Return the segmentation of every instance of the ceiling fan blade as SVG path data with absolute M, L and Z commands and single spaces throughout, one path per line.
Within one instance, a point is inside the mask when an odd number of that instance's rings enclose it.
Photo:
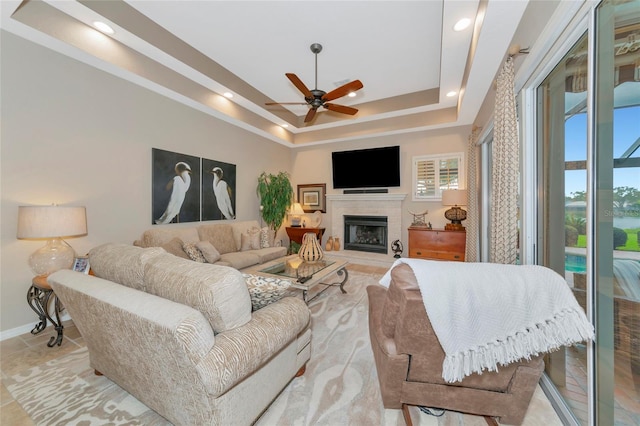
M 268 102 L 264 104 L 267 105 L 307 105 L 307 103 L 305 102 Z
M 306 99 L 307 98 L 313 98 L 313 94 L 311 92 L 306 86 L 295 74 L 291 73 L 285 73 L 286 77 L 290 80 L 299 91 L 302 92 Z
M 325 103 L 323 106 L 328 109 L 332 111 L 345 114 L 354 115 L 358 112 L 358 109 L 342 105 L 335 104 L 329 103 Z
M 360 80 L 355 80 L 350 82 L 331 91 L 322 96 L 322 101 L 330 101 L 344 96 L 351 92 L 354 92 L 364 87 Z
M 312 121 L 315 116 L 317 109 L 315 108 L 311 108 L 306 115 L 304 121 L 306 123 Z

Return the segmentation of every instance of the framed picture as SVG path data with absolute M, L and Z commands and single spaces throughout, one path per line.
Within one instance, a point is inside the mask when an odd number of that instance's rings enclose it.
M 201 221 L 218 220 L 233 220 L 236 216 L 236 165 L 214 160 L 202 158 L 201 211 Z
M 161 224 L 195 222 L 200 221 L 201 171 L 201 159 L 194 156 L 152 148 L 152 224 Z
M 90 269 L 89 258 L 85 256 L 81 256 L 83 257 L 76 257 L 73 264 L 73 270 L 78 272 L 82 272 L 83 273 L 88 274 Z
M 311 213 L 319 210 L 323 213 L 326 213 L 326 184 L 304 184 L 297 186 L 298 201 L 301 205 L 305 213 Z

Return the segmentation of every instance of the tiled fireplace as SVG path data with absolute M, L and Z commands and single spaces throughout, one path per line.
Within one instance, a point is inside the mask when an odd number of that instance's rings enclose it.
M 407 194 L 369 193 L 367 194 L 330 194 L 326 196 L 328 203 L 328 212 L 331 218 L 331 226 L 326 232 L 330 235 L 337 236 L 342 239 L 343 255 L 364 256 L 368 258 L 375 258 L 393 261 L 393 253 L 391 249 L 391 243 L 395 240 L 402 238 L 402 203 Z M 358 249 L 354 250 L 345 245 L 345 216 L 364 216 L 386 218 L 386 240 L 378 244 L 377 251 L 363 252 Z

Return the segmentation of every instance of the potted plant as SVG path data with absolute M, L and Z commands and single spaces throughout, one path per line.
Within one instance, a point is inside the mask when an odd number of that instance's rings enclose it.
M 290 182 L 288 173 L 284 172 L 280 172 L 276 175 L 263 172 L 258 178 L 257 193 L 260 199 L 262 217 L 272 231 L 277 232 L 284 220 L 287 211 L 294 199 L 294 192 Z

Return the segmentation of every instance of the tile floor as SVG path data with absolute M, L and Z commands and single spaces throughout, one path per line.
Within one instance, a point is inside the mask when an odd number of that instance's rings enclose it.
M 12 338 L 0 342 L 0 368 L 2 379 L 2 383 L 0 395 L 0 425 L 16 425 L 25 426 L 34 424 L 27 414 L 8 392 L 4 384 L 5 378 L 9 376 L 59 357 L 85 346 L 83 339 L 72 321 L 65 321 L 64 326 L 64 338 L 61 346 L 48 347 L 47 344 L 50 338 L 56 334 L 55 330 L 50 326 L 38 335 L 28 333 Z M 38 320 L 34 318 L 34 325 Z
M 35 336 L 28 333 L 9 339 L 0 342 L 0 367 L 2 382 L 0 397 L 0 425 L 33 425 L 33 422 L 19 404 L 15 402 L 5 387 L 4 382 L 7 377 L 64 355 L 85 346 L 83 339 L 72 321 L 65 321 L 64 337 L 62 345 L 50 348 L 46 345 L 51 336 L 55 335 L 55 331 L 50 325 L 45 331 Z M 348 270 L 382 275 L 388 268 L 350 264 Z M 579 380 L 572 384 L 578 387 Z M 578 392 L 582 392 L 582 389 L 574 389 Z M 34 317 L 34 324 L 38 321 Z

